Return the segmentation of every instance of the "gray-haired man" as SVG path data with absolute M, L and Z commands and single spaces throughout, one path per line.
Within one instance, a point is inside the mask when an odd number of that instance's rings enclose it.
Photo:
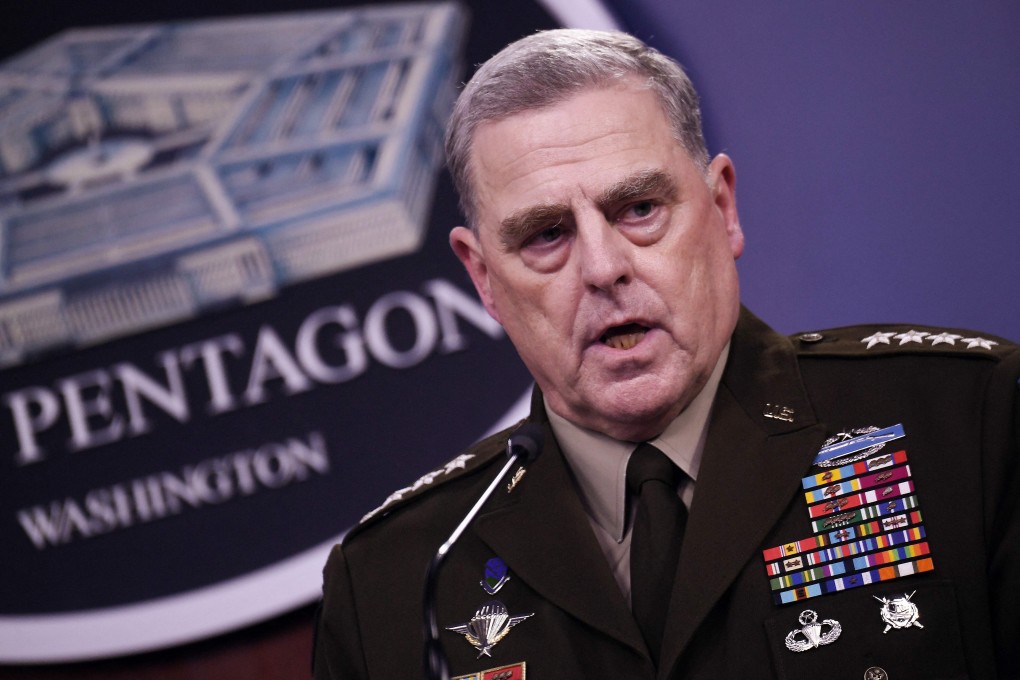
M 454 676 L 471 678 L 727 678 L 866 677 L 990 677 L 1020 673 L 1020 582 L 1017 459 L 1019 349 L 1005 340 L 928 327 L 855 327 L 782 338 L 740 306 L 735 262 L 745 246 L 735 202 L 735 170 L 730 158 L 706 153 L 696 94 L 679 65 L 625 34 L 562 30 L 539 33 L 512 44 L 481 67 L 460 96 L 450 123 L 446 151 L 469 226 L 453 228 L 449 239 L 490 314 L 502 324 L 537 383 L 530 419 L 546 429 L 544 451 L 491 499 L 452 553 L 437 586 L 441 639 Z M 428 559 L 495 475 L 508 434 L 482 441 L 411 493 L 385 506 L 352 531 L 329 559 L 316 655 L 319 678 L 416 678 L 422 659 L 420 590 Z M 908 626 L 895 625 L 901 599 L 917 614 Z M 640 468 L 666 471 L 640 479 Z

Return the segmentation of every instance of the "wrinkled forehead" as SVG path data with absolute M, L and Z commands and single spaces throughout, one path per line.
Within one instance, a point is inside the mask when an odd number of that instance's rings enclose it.
M 604 86 L 580 88 L 557 100 L 544 105 L 523 109 L 507 115 L 496 116 L 477 122 L 471 133 L 471 143 L 467 157 L 471 196 L 476 200 L 479 187 L 479 173 L 492 165 L 492 155 L 502 156 L 503 148 L 480 142 L 480 138 L 491 137 L 495 129 L 504 142 L 526 147 L 530 142 L 536 152 L 553 151 L 569 143 L 568 134 L 581 128 L 589 129 L 595 134 L 599 129 L 599 123 L 611 118 L 611 113 L 618 109 L 632 109 L 635 101 L 641 101 L 641 118 L 621 121 L 614 130 L 602 129 L 606 133 L 630 130 L 636 132 L 654 128 L 659 135 L 660 144 L 690 155 L 675 133 L 670 120 L 657 92 L 634 78 L 627 78 L 612 82 Z M 577 106 L 578 101 L 591 102 L 587 108 Z M 569 117 L 555 115 L 561 111 L 572 111 Z
M 576 87 L 562 90 L 554 97 L 543 99 L 540 103 L 510 111 L 488 111 L 486 116 L 474 120 L 470 129 L 460 132 L 467 135 L 467 153 L 464 160 L 466 173 L 463 179 L 468 184 L 460 189 L 466 193 L 466 206 L 471 214 L 467 215 L 473 229 L 477 230 L 475 223 L 477 219 L 479 180 L 478 174 L 480 165 L 485 165 L 479 162 L 478 138 L 480 133 L 502 123 L 513 123 L 552 109 L 590 93 L 603 92 L 610 93 L 620 101 L 645 94 L 654 102 L 664 128 L 669 131 L 674 145 L 689 155 L 672 125 L 667 108 L 661 97 L 649 80 L 632 73 L 608 74 L 596 84 L 580 84 Z
M 531 196 L 567 186 L 597 187 L 598 183 L 616 182 L 618 177 L 653 167 L 663 167 L 675 165 L 678 155 L 685 159 L 687 155 L 682 146 L 673 139 L 671 130 L 653 95 L 647 92 L 621 87 L 584 91 L 556 105 L 521 113 L 481 125 L 476 133 L 473 149 L 473 178 L 480 205 L 497 196 L 520 195 L 522 188 L 527 187 Z

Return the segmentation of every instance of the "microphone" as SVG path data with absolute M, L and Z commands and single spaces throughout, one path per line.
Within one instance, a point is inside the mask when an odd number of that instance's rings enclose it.
M 481 508 L 514 466 L 518 464 L 527 464 L 535 460 L 540 453 L 545 432 L 539 424 L 527 422 L 512 434 L 507 441 L 507 462 L 448 538 L 440 547 L 428 566 L 424 590 L 424 669 L 426 680 L 450 680 L 450 673 L 446 657 L 439 642 L 439 628 L 437 620 L 436 591 L 439 570 L 451 548 L 479 512 Z

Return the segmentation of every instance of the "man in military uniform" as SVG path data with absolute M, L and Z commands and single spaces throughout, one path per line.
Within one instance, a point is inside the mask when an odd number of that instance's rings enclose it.
M 490 314 L 501 323 L 537 382 L 529 419 L 545 430 L 541 454 L 497 490 L 451 553 L 436 587 L 441 641 L 453 676 L 465 678 L 965 678 L 1020 677 L 1020 534 L 1018 456 L 1020 349 L 1000 338 L 959 330 L 917 326 L 857 327 L 780 337 L 740 305 L 735 261 L 745 246 L 735 203 L 735 167 L 724 154 L 709 159 L 703 140 L 696 94 L 679 65 L 625 34 L 564 30 L 539 33 L 512 44 L 481 67 L 457 101 L 447 138 L 448 158 L 469 226 L 452 229 L 450 240 Z M 479 443 L 374 511 L 333 552 L 327 566 L 314 667 L 318 678 L 408 678 L 422 675 L 421 595 L 427 562 L 501 468 L 510 429 Z

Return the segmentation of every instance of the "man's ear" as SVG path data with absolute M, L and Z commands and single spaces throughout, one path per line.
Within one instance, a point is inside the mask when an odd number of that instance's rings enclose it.
M 731 159 L 726 154 L 719 154 L 711 162 L 708 169 L 708 177 L 713 196 L 713 200 L 716 208 L 719 212 L 726 230 L 732 254 L 735 260 L 743 253 L 744 239 L 736 204 L 736 185 L 735 168 Z
M 480 243 L 475 233 L 469 228 L 462 226 L 457 226 L 452 229 L 449 236 L 449 242 L 452 249 L 467 271 L 482 302 L 488 312 L 496 321 L 501 323 L 493 301 L 487 266 L 482 252 Z

